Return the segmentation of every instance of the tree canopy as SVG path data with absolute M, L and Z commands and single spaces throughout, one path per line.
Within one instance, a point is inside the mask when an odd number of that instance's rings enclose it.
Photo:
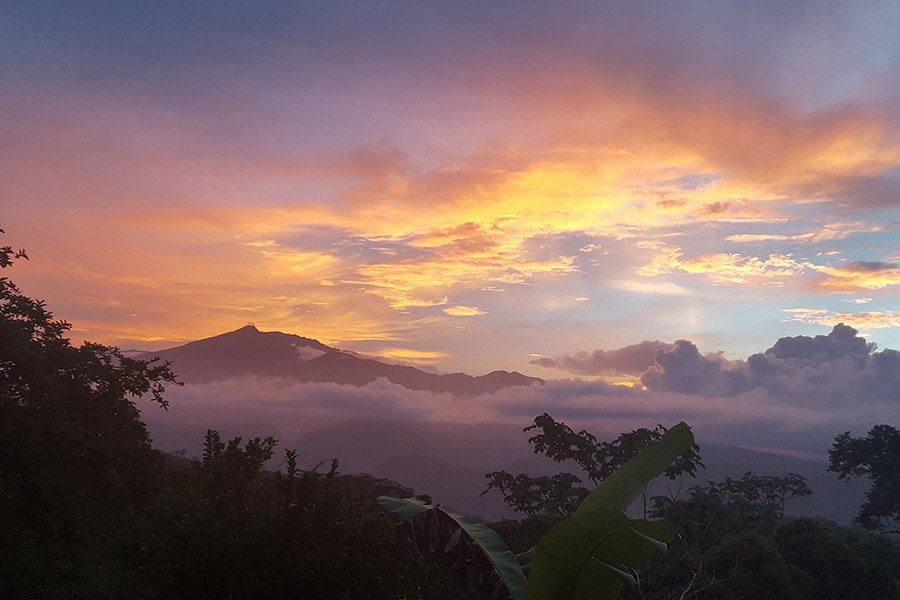
M 166 408 L 165 389 L 178 381 L 167 362 L 133 360 L 114 348 L 89 342 L 74 347 L 66 337 L 70 324 L 55 318 L 43 302 L 27 297 L 5 276 L 0 282 L 0 598 L 58 599 L 286 598 L 458 598 L 446 577 L 430 565 L 414 561 L 393 520 L 379 510 L 373 500 L 379 495 L 412 493 L 391 482 L 338 475 L 336 462 L 321 474 L 319 468 L 301 469 L 295 451 L 285 451 L 286 473 L 271 473 L 264 466 L 274 455 L 276 441 L 272 438 L 222 440 L 216 431 L 208 432 L 202 461 L 157 453 L 133 400 L 147 395 Z M 11 265 L 25 253 L 0 246 L 0 269 Z
M 557 421 L 545 413 L 536 417 L 531 425 L 522 430 L 536 432 L 529 440 L 535 453 L 543 454 L 556 462 L 573 461 L 595 486 L 607 478 L 624 464 L 636 457 L 641 450 L 652 446 L 661 439 L 667 429 L 660 425 L 652 429 L 641 428 L 622 434 L 612 441 L 602 441 L 586 430 L 575 431 L 565 423 Z M 588 494 L 588 490 L 581 486 L 582 479 L 570 473 L 561 473 L 551 476 L 514 475 L 502 470 L 486 474 L 487 488 L 484 493 L 494 490 L 499 491 L 511 508 L 528 516 L 533 516 L 544 513 L 565 516 L 573 513 Z M 697 468 L 703 466 L 698 446 L 694 445 L 691 450 L 677 458 L 665 471 L 664 475 L 672 479 L 685 474 L 693 476 Z
M 0 546 L 5 554 L 0 563 L 0 590 L 13 585 L 36 590 L 51 585 L 75 590 L 85 580 L 93 581 L 87 587 L 112 586 L 112 561 L 106 561 L 114 545 L 110 533 L 129 519 L 131 511 L 149 502 L 160 459 L 151 447 L 149 435 L 132 400 L 148 394 L 165 408 L 164 388 L 177 380 L 166 362 L 131 360 L 115 348 L 89 343 L 74 347 L 66 337 L 71 325 L 55 318 L 43 302 L 27 297 L 5 276 L 0 281 L 0 456 L 0 523 Z M 7 268 L 26 253 L 0 247 L 0 268 Z
M 872 481 L 872 485 L 866 495 L 866 502 L 862 505 L 855 521 L 867 529 L 900 535 L 900 431 L 891 426 L 882 424 L 872 428 L 864 438 L 854 438 L 848 431 L 836 437 L 830 453 L 830 470 L 837 472 L 840 478 L 848 478 L 854 476 L 866 476 Z

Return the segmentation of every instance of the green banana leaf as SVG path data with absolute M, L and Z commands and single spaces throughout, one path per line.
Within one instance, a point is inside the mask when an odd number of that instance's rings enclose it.
M 532 561 L 535 548 L 535 546 L 525 551 L 516 555 L 518 562 L 524 573 L 527 578 Z
M 623 465 L 598 485 L 585 499 L 579 507 L 576 514 L 601 508 L 625 510 L 640 492 L 644 485 L 663 473 L 678 457 L 691 449 L 694 444 L 694 438 L 689 426 L 681 422 L 665 432 L 656 444 L 644 449 L 634 458 Z
M 400 499 L 382 495 L 376 500 L 381 506 L 405 519 L 421 518 L 429 515 L 435 518 L 429 521 L 421 520 L 419 525 L 424 525 L 420 537 L 429 541 L 429 550 L 436 551 L 449 552 L 459 545 L 463 533 L 475 545 L 489 562 L 505 587 L 513 600 L 525 600 L 527 583 L 522 568 L 516 555 L 509 551 L 502 539 L 496 532 L 484 525 L 437 506 L 429 505 L 415 499 Z
M 624 588 L 636 583 L 628 570 L 642 568 L 658 553 L 663 552 L 676 535 L 674 528 L 666 522 L 630 519 L 621 511 L 599 508 L 579 513 L 560 523 L 544 536 L 535 548 L 528 574 L 528 600 L 551 600 L 616 599 Z
M 655 445 L 644 450 L 596 487 L 581 504 L 575 514 L 553 527 L 538 543 L 533 552 L 528 570 L 528 600 L 615 600 L 624 588 L 636 582 L 631 572 L 646 565 L 657 554 L 665 551 L 677 533 L 668 522 L 630 519 L 623 512 L 645 484 L 665 471 L 673 461 L 692 447 L 695 441 L 687 424 L 680 423 L 665 433 Z
M 402 519 L 408 519 L 433 508 L 432 505 L 415 498 L 409 498 L 401 499 L 388 496 L 380 496 L 377 500 L 378 504 L 388 511 L 398 515 Z

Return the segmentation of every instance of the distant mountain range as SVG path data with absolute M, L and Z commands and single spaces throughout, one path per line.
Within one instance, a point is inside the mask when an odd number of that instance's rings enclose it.
M 414 367 L 390 364 L 325 345 L 314 339 L 278 332 L 261 332 L 251 324 L 238 330 L 157 352 L 140 354 L 141 359 L 156 356 L 170 361 L 179 378 L 188 383 L 206 383 L 248 376 L 288 378 L 304 382 L 327 382 L 357 386 L 363 386 L 381 378 L 408 389 L 451 393 L 455 395 L 474 395 L 495 392 L 508 387 L 544 383 L 541 379 L 526 376 L 516 372 L 494 371 L 484 376 L 473 376 L 462 373 L 444 374 L 429 373 Z
M 190 401 L 173 401 L 170 411 L 147 410 L 142 412 L 157 448 L 167 451 L 187 450 L 189 456 L 198 456 L 206 428 L 220 429 L 224 436 L 276 435 L 286 448 L 298 448 L 305 466 L 338 457 L 344 473 L 364 472 L 393 479 L 464 513 L 497 519 L 515 516 L 497 494 L 480 495 L 485 487 L 485 473 L 501 469 L 538 475 L 567 470 L 578 473 L 576 465 L 556 463 L 534 454 L 520 423 L 444 423 L 326 417 L 301 411 L 295 413 L 280 406 L 248 402 L 237 406 L 219 405 L 214 397 L 205 401 L 189 397 Z M 363 386 L 381 377 L 409 389 L 468 395 L 494 392 L 510 386 L 528 386 L 543 380 L 500 370 L 477 378 L 461 373 L 440 375 L 408 366 L 394 365 L 322 344 L 313 339 L 276 332 L 261 332 L 251 325 L 231 332 L 154 353 L 128 353 L 138 357 L 158 356 L 172 362 L 174 370 L 185 383 L 206 383 L 250 376 Z M 848 524 L 863 500 L 868 480 L 841 481 L 820 462 L 757 452 L 749 449 L 709 444 L 699 441 L 706 468 L 696 479 L 654 483 L 654 493 L 686 493 L 689 486 L 729 477 L 739 478 L 743 473 L 782 475 L 791 471 L 805 476 L 815 495 L 789 503 L 788 514 L 821 516 Z M 620 431 L 599 419 L 594 432 L 602 439 L 613 439 Z
M 292 427 L 280 412 L 277 422 L 266 422 L 274 413 L 261 411 L 253 422 L 246 422 L 248 412 L 237 416 L 214 410 L 199 419 L 171 423 L 172 413 L 148 411 L 148 423 L 156 447 L 169 452 L 185 449 L 188 456 L 201 456 L 203 435 L 207 427 L 219 428 L 224 437 L 277 434 L 285 448 L 296 448 L 305 467 L 339 458 L 342 473 L 366 473 L 391 479 L 433 497 L 437 502 L 464 513 L 492 520 L 516 517 L 497 492 L 481 495 L 486 486 L 484 474 L 497 470 L 536 475 L 548 475 L 566 471 L 583 476 L 577 465 L 566 462 L 560 464 L 535 454 L 520 426 L 506 423 L 446 423 L 364 419 L 349 419 L 292 436 Z M 689 487 L 728 477 L 737 478 L 750 470 L 753 474 L 782 476 L 789 472 L 805 476 L 813 495 L 788 502 L 786 507 L 788 515 L 824 517 L 849 525 L 863 501 L 870 482 L 864 479 L 839 480 L 836 474 L 828 471 L 825 462 L 762 453 L 738 447 L 709 444 L 700 439 L 701 452 L 706 468 L 699 472 L 696 479 L 685 477 L 673 482 L 662 478 L 652 484 L 651 494 L 687 496 Z M 594 430 L 600 439 L 611 439 L 618 434 Z

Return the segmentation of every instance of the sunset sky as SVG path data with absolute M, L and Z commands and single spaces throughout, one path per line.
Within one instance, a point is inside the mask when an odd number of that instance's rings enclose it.
M 477 374 L 504 367 L 547 378 L 590 374 L 557 368 L 561 355 L 619 348 L 645 340 L 692 340 L 702 351 L 739 359 L 768 348 L 781 336 L 826 334 L 842 321 L 882 348 L 900 348 L 900 2 L 405 2 L 169 3 L 0 2 L 0 224 L 3 243 L 25 248 L 31 258 L 4 274 L 73 324 L 72 338 L 155 350 L 255 323 L 259 329 L 295 333 L 359 352 Z

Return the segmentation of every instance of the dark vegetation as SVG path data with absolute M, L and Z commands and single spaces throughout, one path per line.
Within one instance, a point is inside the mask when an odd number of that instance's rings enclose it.
M 900 598 L 900 546 L 886 536 L 840 526 L 821 519 L 784 517 L 786 502 L 812 494 L 803 476 L 791 473 L 780 476 L 746 474 L 739 478 L 691 486 L 683 498 L 644 495 L 643 511 L 651 517 L 670 521 L 680 534 L 663 557 L 636 575 L 630 592 L 634 598 L 717 600 L 762 599 L 822 600 L 831 599 Z M 838 437 L 831 453 L 831 468 L 845 476 L 866 475 L 873 479 L 873 486 L 856 522 L 868 529 L 890 533 L 887 523 L 896 523 L 900 501 L 900 432 L 889 426 L 878 426 L 864 439 L 852 438 L 848 432 Z M 502 471 L 487 474 L 487 491 L 498 490 L 509 506 L 527 516 L 523 521 L 505 521 L 495 525 L 513 551 L 521 552 L 534 545 L 548 528 L 578 508 L 578 499 L 588 495 L 574 475 L 532 477 L 525 474 L 513 475 Z M 557 462 L 570 461 L 582 469 L 591 481 L 602 480 L 660 438 L 664 428 L 634 430 L 610 442 L 599 441 L 587 431 L 576 432 L 544 413 L 524 430 L 539 432 L 529 439 L 535 451 Z M 664 471 L 669 478 L 682 474 L 693 475 L 702 462 L 696 445 Z
M 866 438 L 853 438 L 848 431 L 838 436 L 830 453 L 830 470 L 838 472 L 840 477 L 865 476 L 872 480 L 872 485 L 866 496 L 867 500 L 859 510 L 856 522 L 866 528 L 890 534 L 900 535 L 900 431 L 888 425 L 877 425 L 870 430 Z
M 10 280 L 1 278 L 0 289 L 0 599 L 259 598 L 452 598 L 454 593 L 447 576 L 430 563 L 417 561 L 408 542 L 397 534 L 397 521 L 377 507 L 373 499 L 382 494 L 411 495 L 412 491 L 382 480 L 338 475 L 336 466 L 300 469 L 298 455 L 288 450 L 276 474 L 262 467 L 274 454 L 277 444 L 273 438 L 223 441 L 214 430 L 207 434 L 202 461 L 164 455 L 152 449 L 149 437 L 131 398 L 148 393 L 165 409 L 164 388 L 176 379 L 166 363 L 131 360 L 112 348 L 94 344 L 73 347 L 64 336 L 70 325 L 55 319 L 42 303 L 24 296 Z M 22 254 L 3 247 L 0 260 L 3 267 Z
M 557 462 L 570 461 L 579 467 L 595 487 L 642 450 L 659 441 L 667 429 L 660 425 L 653 429 L 642 428 L 621 435 L 611 442 L 598 441 L 594 435 L 584 429 L 577 433 L 565 424 L 555 420 L 545 412 L 523 431 L 537 431 L 528 441 L 533 445 L 535 453 L 540 453 Z M 497 489 L 511 508 L 528 516 L 540 514 L 556 514 L 564 516 L 573 514 L 590 490 L 580 486 L 583 480 L 567 472 L 551 476 L 532 477 L 526 474 L 513 475 L 505 471 L 496 471 L 485 476 L 488 481 L 486 492 Z M 704 467 L 696 443 L 688 452 L 678 457 L 665 471 L 665 476 L 672 479 L 685 474 L 694 476 L 698 467 Z M 646 516 L 646 490 L 642 494 L 644 516 Z
M 577 538 L 590 528 L 606 532 L 573 574 L 592 591 L 600 580 L 582 577 L 587 565 L 606 560 L 597 578 L 616 574 L 613 588 L 637 598 L 679 599 L 826 598 L 900 598 L 900 550 L 890 537 L 817 520 L 784 518 L 784 503 L 810 493 L 802 476 L 752 476 L 694 486 L 681 498 L 643 496 L 642 511 L 657 520 L 630 519 L 621 514 L 643 477 L 621 478 L 673 437 L 662 428 L 637 430 L 605 443 L 542 414 L 529 428 L 535 450 L 556 461 L 574 463 L 597 488 L 591 493 L 574 474 L 542 478 L 498 472 L 488 474 L 488 489 L 497 491 L 527 518 L 494 524 L 495 531 L 422 501 L 405 500 L 386 507 L 408 518 L 402 522 L 375 503 L 382 496 L 410 497 L 414 492 L 389 481 L 339 474 L 338 462 L 302 467 L 302 457 L 290 449 L 279 454 L 274 438 L 222 440 L 216 431 L 208 431 L 201 460 L 155 452 L 132 399 L 148 395 L 165 410 L 165 388 L 178 382 L 167 362 L 130 359 L 114 348 L 91 343 L 74 348 L 64 336 L 70 327 L 4 277 L 0 282 L 0 598 L 484 598 L 509 596 L 495 562 L 484 562 L 484 547 L 503 538 L 529 581 L 529 598 L 582 597 L 571 585 L 563 597 L 556 593 L 573 578 L 545 552 L 578 547 Z M 858 523 L 874 531 L 894 532 L 900 504 L 900 432 L 881 425 L 862 438 L 840 435 L 832 452 L 832 469 L 844 476 L 868 476 L 874 482 Z M 672 457 L 653 457 L 655 473 L 694 474 L 702 462 L 692 438 Z M 0 247 L 0 267 L 7 267 L 25 252 Z M 668 543 L 668 552 L 647 567 L 642 565 Z M 625 556 L 629 548 L 645 548 L 636 556 Z

